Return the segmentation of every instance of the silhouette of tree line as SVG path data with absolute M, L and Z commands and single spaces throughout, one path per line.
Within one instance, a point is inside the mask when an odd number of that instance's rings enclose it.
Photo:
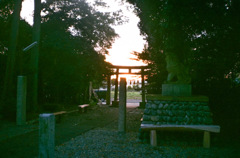
M 22 75 L 27 76 L 28 81 L 27 108 L 29 112 L 34 111 L 42 107 L 31 107 L 31 101 L 32 95 L 31 86 L 33 86 L 31 82 L 31 75 L 36 71 L 38 71 L 38 106 L 45 104 L 80 104 L 88 102 L 88 90 L 90 81 L 97 85 L 105 78 L 105 74 L 109 73 L 107 67 L 109 63 L 104 61 L 107 51 L 118 36 L 111 26 L 120 24 L 124 22 L 121 11 L 115 12 L 100 12 L 95 8 L 98 6 L 106 7 L 106 3 L 97 2 L 93 5 L 89 5 L 85 0 L 54 0 L 43 2 L 40 7 L 41 11 L 41 29 L 39 47 L 38 70 L 34 68 L 32 59 L 33 53 L 31 49 L 25 52 L 22 50 L 33 42 L 33 26 L 30 26 L 25 20 L 20 19 L 19 24 L 16 42 L 16 50 L 12 55 L 9 52 L 11 46 L 11 26 L 14 21 L 14 16 L 16 4 L 14 0 L 1 0 L 0 5 L 0 83 L 1 95 L 3 99 L 1 102 L 0 110 L 2 115 L 11 117 L 15 115 L 16 97 L 16 92 L 17 76 Z M 9 77 L 10 81 L 3 80 L 10 73 L 7 68 L 8 61 L 12 61 L 11 65 L 13 71 Z M 3 94 L 2 88 L 6 87 L 6 94 Z

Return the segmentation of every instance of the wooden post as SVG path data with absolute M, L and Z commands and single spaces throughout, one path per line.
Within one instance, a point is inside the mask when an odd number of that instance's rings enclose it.
M 118 78 L 119 74 L 119 70 L 117 67 L 116 74 L 115 87 L 114 99 L 113 106 L 117 106 L 118 96 Z
M 156 130 L 151 130 L 150 133 L 150 144 L 153 146 L 157 146 L 157 137 Z
M 126 78 L 121 78 L 120 81 L 120 85 L 119 100 L 119 118 L 118 127 L 118 131 L 124 133 L 126 132 Z
M 24 125 L 26 122 L 26 102 L 27 86 L 27 81 L 25 76 L 18 76 L 17 87 L 17 112 L 16 121 L 17 125 Z
M 52 114 L 40 114 L 39 117 L 39 158 L 54 158 L 55 139 L 55 116 Z
M 111 75 L 108 75 L 107 78 L 107 90 L 106 103 L 108 105 L 110 105 L 111 99 Z
M 91 101 L 92 93 L 92 82 L 90 80 L 89 85 L 89 103 Z
M 203 147 L 206 148 L 210 148 L 210 132 L 208 131 L 204 131 L 203 142 Z

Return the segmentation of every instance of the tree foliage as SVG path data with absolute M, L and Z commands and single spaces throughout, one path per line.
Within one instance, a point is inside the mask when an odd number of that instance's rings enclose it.
M 102 13 L 97 11 L 83 0 L 79 1 L 78 0 L 62 1 L 56 0 L 58 1 L 48 1 L 43 4 L 43 13 L 46 15 L 42 17 L 42 28 L 40 56 L 40 76 L 42 91 L 41 93 L 50 93 L 50 97 L 45 98 L 45 100 L 50 100 L 56 102 L 60 102 L 72 100 L 72 103 L 76 102 L 75 100 L 70 98 L 76 97 L 82 103 L 87 101 L 85 96 L 89 81 L 97 80 L 98 82 L 102 81 L 107 70 L 106 68 L 107 64 L 104 61 L 104 53 L 107 53 L 107 49 L 110 48 L 112 43 L 117 36 L 114 30 L 109 26 L 116 23 L 116 17 L 112 17 L 110 13 Z M 62 91 L 63 87 L 67 89 L 67 91 Z
M 1 4 L 0 9 L 2 14 L 0 18 L 1 19 L 0 21 L 3 25 L 4 30 L 3 31 L 9 32 L 9 36 L 9 37 L 5 36 L 8 35 L 8 34 L 3 34 L 3 42 L 0 43 L 1 47 L 0 46 L 1 52 L 1 58 L 6 59 L 6 63 L 3 63 L 3 68 L 5 68 L 5 71 L 3 71 L 4 84 L 2 86 L 0 106 L 1 109 L 5 109 L 7 108 L 13 110 L 13 104 L 11 104 L 14 99 L 13 98 L 15 95 L 15 77 L 16 73 L 15 69 L 16 63 L 16 57 L 20 54 L 16 52 L 18 48 L 17 42 L 18 43 L 19 32 L 20 14 L 22 1 L 21 0 L 18 0 L 14 1 L 3 1 Z M 9 28 L 5 27 L 9 25 Z M 8 44 L 7 46 L 4 44 Z M 7 54 L 4 52 L 8 52 Z
M 183 63 L 189 66 L 192 79 L 193 94 L 207 95 L 210 99 L 209 104 L 214 117 L 214 123 L 220 124 L 223 129 L 237 134 L 233 136 L 235 138 L 239 132 L 239 122 L 240 100 L 239 101 L 240 89 L 239 82 L 235 83 L 237 75 L 239 79 L 240 67 L 240 17 L 240 0 L 185 0 L 181 1 L 177 0 L 127 0 L 131 3 L 135 5 L 135 11 L 140 19 L 139 27 L 142 35 L 144 35 L 147 41 L 144 51 L 140 54 L 138 54 L 139 58 L 144 60 L 152 65 L 152 71 L 149 72 L 149 82 L 155 90 L 154 92 L 161 93 L 161 85 L 167 77 L 165 58 L 165 53 L 170 50 L 174 52 Z
M 206 92 L 205 85 L 209 85 L 213 83 L 218 83 L 226 80 L 226 76 L 231 77 L 234 79 L 240 68 L 239 62 L 240 56 L 239 41 L 240 30 L 239 32 L 240 23 L 239 12 L 237 11 L 240 7 L 239 1 L 235 0 L 230 1 L 224 0 L 218 1 L 214 0 L 194 1 L 180 1 L 172 0 L 164 1 L 160 0 L 156 1 L 142 0 L 127 0 L 131 3 L 135 5 L 137 14 L 141 20 L 139 26 L 142 35 L 144 35 L 148 43 L 147 47 L 142 54 L 139 54 L 139 57 L 144 59 L 153 64 L 155 68 L 154 71 L 159 72 L 157 75 L 161 74 L 162 77 L 166 78 L 164 54 L 171 51 L 178 55 L 178 57 L 182 62 L 190 67 L 192 78 L 192 83 L 198 92 L 202 93 Z
M 38 96 L 40 105 L 49 103 L 54 104 L 79 104 L 88 102 L 88 90 L 89 82 L 92 81 L 99 85 L 109 71 L 107 67 L 109 63 L 105 62 L 105 57 L 104 55 L 111 46 L 117 36 L 118 37 L 114 30 L 111 26 L 119 24 L 123 22 L 121 12 L 111 13 L 110 12 L 104 13 L 98 11 L 84 0 L 48 0 L 42 4 L 41 31 L 41 37 L 39 45 L 40 50 L 39 57 L 39 83 L 39 94 Z M 31 50 L 22 53 L 22 49 L 32 43 L 32 27 L 23 20 L 21 20 L 20 23 L 17 47 L 18 56 L 17 57 L 16 66 L 14 70 L 14 82 L 16 83 L 17 75 L 21 74 L 29 77 L 35 71 L 31 66 Z M 0 16 L 0 34 L 1 32 L 0 43 L 1 81 L 4 76 L 6 61 L 7 56 L 8 58 L 9 37 L 12 14 L 14 2 L 12 1 L 1 1 Z M 8 111 L 14 112 L 16 100 L 16 85 L 12 85 L 15 90 L 10 102 L 13 106 Z M 29 100 L 31 96 L 28 93 L 27 106 L 30 110 Z M 98 5 L 104 6 L 104 3 L 96 2 L 95 6 Z M 31 87 L 31 82 L 28 82 L 28 88 Z

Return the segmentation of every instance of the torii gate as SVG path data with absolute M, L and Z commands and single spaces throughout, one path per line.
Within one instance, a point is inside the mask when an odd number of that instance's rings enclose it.
M 140 102 L 140 107 L 145 107 L 145 85 L 144 81 L 145 69 L 147 69 L 150 67 L 146 66 L 125 66 L 111 65 L 110 69 L 115 69 L 116 71 L 114 73 L 107 76 L 107 91 L 106 104 L 109 105 L 110 105 L 110 100 L 111 100 L 110 96 L 111 90 L 111 75 L 115 75 L 116 74 L 115 88 L 114 97 L 114 101 L 112 102 L 112 106 L 117 106 L 118 104 L 118 79 L 119 75 L 124 74 L 132 74 L 141 75 L 142 83 L 141 90 L 142 88 L 142 102 Z M 119 72 L 120 69 L 128 69 L 128 72 Z M 138 72 L 132 72 L 132 69 L 139 69 L 142 71 Z

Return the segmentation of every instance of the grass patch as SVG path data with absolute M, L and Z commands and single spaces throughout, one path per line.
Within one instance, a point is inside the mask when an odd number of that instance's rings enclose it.
M 127 91 L 127 99 L 141 100 L 141 96 L 142 98 L 141 93 L 142 92 L 134 91 Z M 114 91 L 111 91 L 111 98 L 114 98 Z
M 142 98 L 141 93 L 142 92 L 135 91 L 131 92 L 127 92 L 127 99 L 141 100 L 141 96 Z

